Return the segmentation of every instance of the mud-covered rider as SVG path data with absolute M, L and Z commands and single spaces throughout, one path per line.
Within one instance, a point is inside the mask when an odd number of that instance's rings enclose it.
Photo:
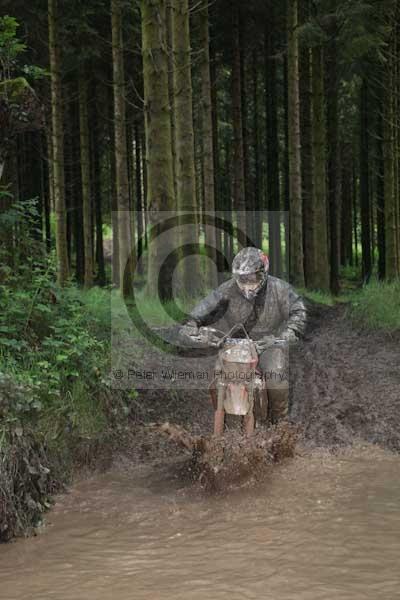
M 266 381 L 272 423 L 287 418 L 289 402 L 289 385 L 288 376 L 278 378 L 274 377 L 274 365 L 273 344 L 276 339 L 285 340 L 290 344 L 297 342 L 304 332 L 306 320 L 306 308 L 302 298 L 296 292 L 293 287 L 282 279 L 269 275 L 269 259 L 260 249 L 249 247 L 241 250 L 234 259 L 232 265 L 232 278 L 222 284 L 214 290 L 192 310 L 183 328 L 183 334 L 192 336 L 197 334 L 199 327 L 211 326 L 226 333 L 235 325 L 242 323 L 250 336 L 255 342 L 259 358 L 259 367 Z M 288 375 L 288 351 L 284 359 L 287 363 L 284 371 Z

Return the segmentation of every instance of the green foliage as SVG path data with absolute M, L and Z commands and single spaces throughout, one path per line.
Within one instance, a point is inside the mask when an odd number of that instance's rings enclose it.
M 352 299 L 350 313 L 354 320 L 371 328 L 376 329 L 382 329 L 389 332 L 400 331 L 400 281 L 390 282 L 382 282 L 374 280 L 353 294 Z
M 2 239 L 7 240 L 18 239 L 18 244 L 9 242 L 0 246 L 0 282 L 5 281 L 12 287 L 18 284 L 21 288 L 23 283 L 31 281 L 34 277 L 45 269 L 50 276 L 54 270 L 51 263 L 45 256 L 43 244 L 40 238 L 41 232 L 38 226 L 39 216 L 36 199 L 21 201 L 14 201 L 8 210 L 0 213 L 0 229 L 2 233 Z M 0 189 L 0 200 L 12 198 L 12 194 L 5 189 Z
M 15 78 L 5 80 L 0 82 L 0 98 L 8 101 L 12 106 L 16 105 L 20 103 L 24 100 L 25 93 L 32 91 L 27 81 L 24 77 L 20 76 Z
M 19 40 L 16 35 L 19 25 L 16 18 L 6 15 L 0 18 L 0 53 L 1 75 L 1 79 L 9 79 L 13 68 L 19 55 L 26 50 L 26 45 Z
M 31 423 L 35 421 L 43 406 L 37 398 L 36 390 L 25 383 L 17 383 L 14 378 L 1 372 L 0 373 L 0 421 L 4 427 L 5 424 L 12 426 L 12 427 L 18 435 L 22 430 L 23 425 L 27 422 Z
M 312 14 L 309 20 L 299 28 L 299 35 L 300 43 L 306 46 L 326 45 L 335 36 L 339 53 L 339 60 L 342 70 L 342 75 L 350 81 L 354 74 L 362 74 L 369 62 L 383 62 L 386 43 L 386 24 L 383 17 L 385 12 L 382 2 L 359 0 L 350 1 L 344 0 L 327 1 L 323 0 L 316 0 L 313 4 Z
M 200 298 L 193 298 L 189 296 L 181 296 L 176 301 L 172 300 L 167 302 L 162 302 L 157 298 L 148 295 L 143 291 L 135 294 L 135 306 L 132 310 L 137 311 L 146 322 L 152 326 L 170 326 L 175 324 L 181 320 L 184 316 L 188 314 Z
M 24 65 L 21 70 L 24 74 L 30 81 L 34 81 L 42 79 L 44 77 L 49 77 L 50 75 L 49 71 L 48 70 L 43 68 L 36 65 Z
M 97 338 L 95 334 L 101 328 L 93 312 L 89 316 L 85 310 L 85 303 L 76 297 L 78 295 L 55 289 L 53 282 L 53 272 L 36 272 L 33 277 L 30 289 L 15 289 L 3 285 L 1 289 L 0 306 L 1 311 L 0 318 L 0 367 L 12 374 L 15 381 L 29 386 L 33 401 L 46 408 L 59 410 L 66 415 L 66 397 L 74 399 L 73 391 L 79 389 L 75 382 L 80 381 L 80 394 L 83 387 L 88 395 L 98 392 L 102 385 L 101 381 L 107 369 L 106 335 L 102 332 L 103 339 Z
M 304 298 L 308 299 L 312 302 L 329 306 L 333 306 L 335 303 L 335 298 L 331 294 L 316 290 L 309 290 L 305 288 L 298 288 L 297 290 L 299 294 L 301 294 Z
M 34 422 L 42 434 L 51 438 L 72 430 L 78 435 L 90 436 L 104 431 L 108 426 L 129 414 L 129 404 L 117 393 L 113 406 L 107 378 L 109 369 L 110 341 L 110 298 L 109 291 L 95 288 L 89 291 L 81 291 L 73 287 L 59 289 L 55 283 L 55 256 L 46 257 L 30 248 L 31 255 L 14 256 L 15 266 L 6 263 L 1 272 L 0 297 L 0 372 L 7 382 L 11 380 L 18 390 L 21 401 L 7 402 L 7 407 L 0 416 L 0 426 L 9 426 L 12 421 L 21 425 L 24 416 L 31 426 Z M 35 218 L 35 205 L 15 203 L 10 210 L 0 215 L 0 226 L 11 229 L 17 227 L 22 232 L 26 228 L 19 251 L 24 252 L 24 244 L 32 242 L 32 224 L 29 220 L 30 211 Z M 23 215 L 23 206 L 27 207 Z

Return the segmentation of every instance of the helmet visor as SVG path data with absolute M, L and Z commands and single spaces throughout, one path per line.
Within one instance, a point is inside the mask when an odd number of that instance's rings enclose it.
M 262 287 L 264 283 L 265 279 L 265 273 L 261 271 L 260 272 L 245 274 L 235 274 L 234 276 L 237 284 L 242 294 L 248 299 L 255 297 L 258 292 Z
M 261 271 L 260 272 L 245 274 L 235 274 L 234 276 L 237 282 L 241 286 L 257 286 L 263 283 L 265 277 L 265 273 Z

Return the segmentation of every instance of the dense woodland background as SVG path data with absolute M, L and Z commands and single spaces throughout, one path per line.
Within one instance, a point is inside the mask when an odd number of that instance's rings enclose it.
M 155 216 L 158 210 L 195 211 L 200 221 L 180 236 L 177 226 L 169 235 L 170 250 L 200 242 L 223 253 L 229 260 L 242 242 L 263 245 L 270 253 L 272 274 L 289 276 L 294 285 L 339 293 L 341 274 L 354 267 L 365 282 L 374 274 L 392 280 L 400 274 L 399 184 L 400 180 L 399 92 L 400 88 L 399 2 L 395 0 L 289 0 L 285 2 L 181 0 L 32 0 L 1 0 L 0 32 L 1 205 L 3 212 L 14 206 L 28 218 L 41 252 L 56 252 L 58 283 L 63 285 L 71 278 L 88 288 L 109 283 L 108 261 L 112 258 L 114 283 L 131 293 L 136 258 L 127 262 L 128 256 L 145 253 L 144 274 L 150 293 L 154 293 L 161 262 L 156 236 L 164 226 Z M 12 271 L 29 251 L 21 238 L 20 222 L 2 229 L 3 260 Z M 232 245 L 231 231 L 224 232 L 203 215 L 223 210 L 249 238 Z M 203 262 L 194 259 L 181 269 L 185 290 L 196 291 Z M 276 212 L 270 212 L 264 225 L 254 211 L 289 211 L 290 227 L 281 226 Z M 214 270 L 205 267 L 204 282 L 207 288 L 217 284 Z M 210 251 L 221 272 L 226 268 L 218 252 Z M 285 272 L 286 247 L 290 257 L 290 273 Z M 161 296 L 171 288 L 161 282 Z M 165 268 L 161 274 L 166 280 L 171 276 Z

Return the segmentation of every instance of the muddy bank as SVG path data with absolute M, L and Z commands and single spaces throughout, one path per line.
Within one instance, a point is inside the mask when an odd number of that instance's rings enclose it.
M 291 419 L 302 426 L 306 440 L 317 446 L 340 446 L 349 445 L 358 440 L 370 442 L 394 451 L 400 452 L 400 336 L 398 331 L 391 336 L 378 331 L 369 331 L 354 326 L 348 317 L 346 305 L 340 305 L 330 308 L 316 306 L 310 307 L 310 320 L 305 339 L 291 353 L 290 369 L 291 389 Z

